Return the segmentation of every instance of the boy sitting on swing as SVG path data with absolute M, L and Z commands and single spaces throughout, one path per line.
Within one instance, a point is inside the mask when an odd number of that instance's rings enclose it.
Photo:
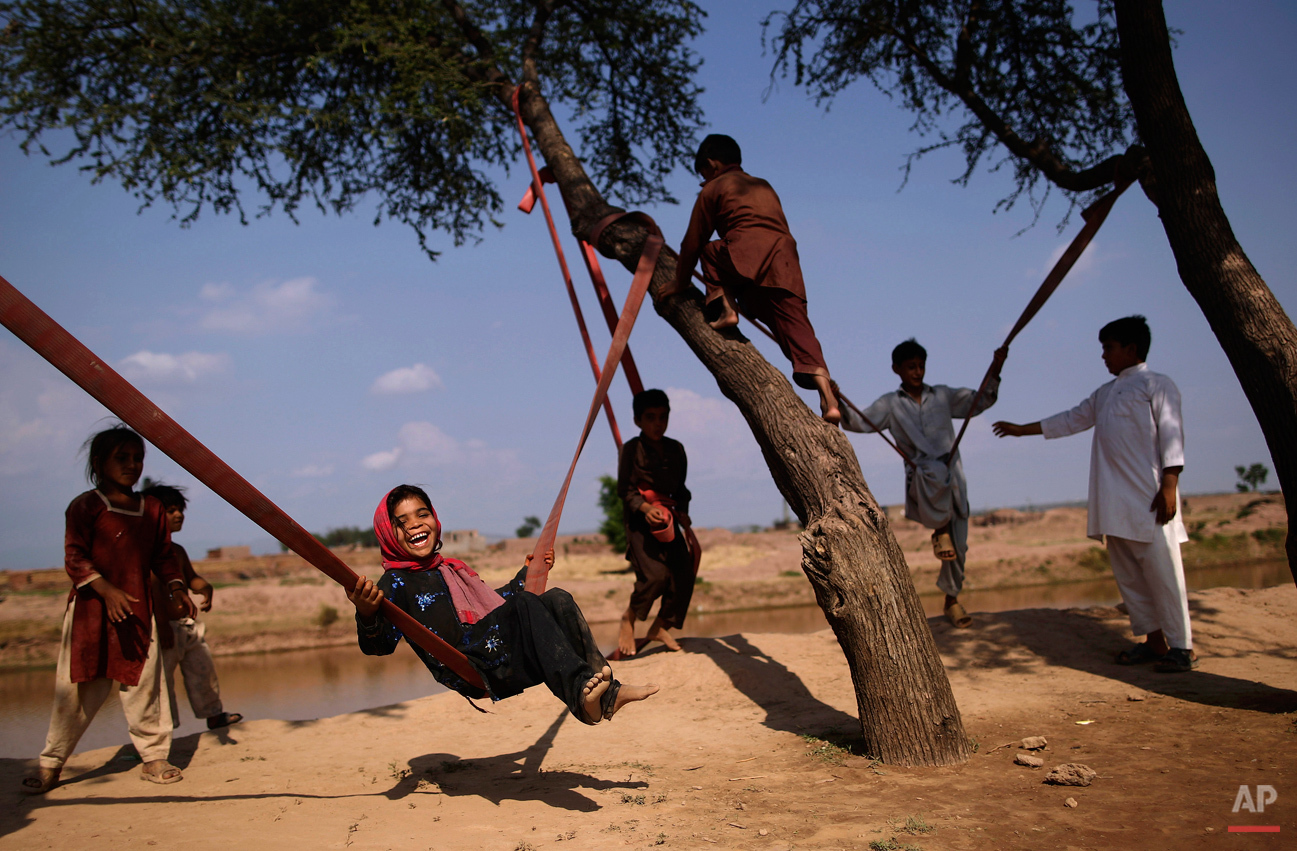
M 933 530 L 933 553 L 942 562 L 937 584 L 945 594 L 944 613 L 953 626 L 963 629 L 972 626 L 972 620 L 958 599 L 964 579 L 969 509 L 966 482 L 959 453 L 950 454 L 955 440 L 954 418 L 972 418 L 994 404 L 998 396 L 999 372 L 1007 355 L 1007 348 L 998 349 L 994 355 L 994 374 L 974 408 L 976 389 L 924 384 L 927 352 L 913 337 L 896 346 L 892 353 L 892 371 L 901 378 L 901 388 L 880 397 L 859 416 L 850 406 L 844 406 L 842 428 L 864 434 L 887 429 L 907 458 L 905 516 Z

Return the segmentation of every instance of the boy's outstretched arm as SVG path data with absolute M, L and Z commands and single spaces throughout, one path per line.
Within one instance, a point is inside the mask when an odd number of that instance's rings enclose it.
M 1016 424 L 1005 421 L 996 421 L 992 426 L 994 433 L 1001 438 L 1009 436 L 1017 437 L 1043 434 L 1040 421 L 1024 424 Z

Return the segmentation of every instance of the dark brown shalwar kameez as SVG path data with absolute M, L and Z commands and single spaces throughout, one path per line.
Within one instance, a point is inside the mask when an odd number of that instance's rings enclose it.
M 638 620 L 646 619 L 655 600 L 662 598 L 658 616 L 669 629 L 683 627 L 692 595 L 694 581 L 693 561 L 680 528 L 671 543 L 663 543 L 653 536 L 650 525 L 640 509 L 646 501 L 640 489 L 653 491 L 659 495 L 674 500 L 673 516 L 687 515 L 691 496 L 685 485 L 687 458 L 684 448 L 678 441 L 665 437 L 655 443 L 636 436 L 625 443 L 620 456 L 618 482 L 618 492 L 623 501 L 628 543 L 627 556 L 636 572 L 636 582 L 629 605 Z
M 769 326 L 785 356 L 793 362 L 794 381 L 800 386 L 815 390 L 814 376 L 830 376 L 822 351 L 807 313 L 806 293 L 795 240 L 790 233 L 778 196 L 768 182 L 745 173 L 738 165 L 730 165 L 704 184 L 695 205 L 679 255 L 687 276 L 696 260 L 701 262 L 709 305 L 727 290 L 745 312 Z M 722 238 L 706 242 L 714 232 Z

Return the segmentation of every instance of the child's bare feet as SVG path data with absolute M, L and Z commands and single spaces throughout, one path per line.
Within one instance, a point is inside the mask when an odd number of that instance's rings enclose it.
M 22 791 L 28 794 L 44 794 L 59 784 L 61 769 L 55 769 L 40 767 L 36 775 L 24 778 L 22 782 Z
M 841 415 L 837 402 L 836 392 L 830 379 L 826 376 L 816 374 L 815 382 L 820 398 L 821 416 L 824 421 L 835 426 L 840 423 Z
M 603 718 L 602 697 L 611 684 L 611 668 L 605 665 L 602 669 L 587 681 L 583 688 L 583 702 L 582 707 L 586 722 L 593 725 Z
M 669 634 L 668 629 L 659 619 L 655 619 L 646 636 L 646 641 L 661 641 L 669 650 L 674 652 L 682 649 L 678 642 Z
M 650 684 L 642 686 L 637 686 L 622 684 L 618 692 L 612 708 L 606 717 L 609 721 L 622 708 L 629 703 L 645 700 L 660 690 L 656 684 Z
M 619 630 L 618 641 L 618 651 L 622 657 L 634 656 L 636 652 L 636 645 L 634 633 L 635 617 L 633 610 L 628 608 L 622 617 Z

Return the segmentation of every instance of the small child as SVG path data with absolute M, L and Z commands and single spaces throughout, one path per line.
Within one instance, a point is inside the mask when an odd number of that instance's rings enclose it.
M 1135 315 L 1109 322 L 1099 332 L 1104 364 L 1115 379 L 1104 384 L 1074 409 L 1025 425 L 1000 421 L 992 425 L 999 437 L 1041 435 L 1050 440 L 1093 428 L 1087 531 L 1088 537 L 1105 541 L 1116 582 L 1127 609 L 1133 634 L 1147 640 L 1117 654 L 1116 662 L 1125 666 L 1152 662 L 1160 673 L 1190 672 L 1198 663 L 1193 651 L 1186 587 L 1179 546 L 1189 539 L 1178 511 L 1178 481 L 1184 462 L 1180 393 L 1171 378 L 1150 371 L 1145 363 L 1152 336 L 1144 316 Z
M 205 625 L 194 616 L 183 616 L 182 612 L 169 610 L 167 594 L 161 582 L 155 578 L 153 589 L 159 639 L 162 645 L 162 667 L 170 698 L 170 710 L 173 727 L 180 724 L 174 677 L 177 664 L 181 669 L 191 710 L 196 718 L 205 719 L 209 730 L 228 726 L 243 720 L 240 713 L 224 712 L 213 656 L 205 640 Z M 181 488 L 160 483 L 147 483 L 143 494 L 157 499 L 164 507 L 170 533 L 174 535 L 184 527 L 187 500 Z M 197 575 L 185 549 L 173 541 L 172 548 L 189 590 L 203 598 L 198 608 L 203 612 L 211 611 L 214 588 L 209 582 Z
M 359 646 L 366 655 L 391 655 L 403 636 L 380 612 L 380 602 L 386 597 L 464 655 L 486 683 L 485 691 L 467 682 L 417 645 L 410 644 L 437 681 L 466 697 L 504 699 L 543 682 L 580 722 L 592 725 L 610 718 L 628 703 L 645 699 L 658 691 L 657 685 L 637 686 L 619 684 L 598 648 L 578 607 L 567 592 L 553 587 L 539 596 L 524 590 L 527 565 L 505 586 L 493 592 L 465 563 L 439 555 L 441 525 L 426 493 L 414 485 L 401 485 L 389 492 L 375 510 L 374 527 L 382 553 L 384 573 L 377 584 L 362 576 L 347 597 L 355 604 Z
M 718 330 L 738 324 L 738 306 L 769 326 L 785 356 L 793 362 L 793 381 L 800 387 L 819 391 L 822 419 L 835 425 L 841 419 L 836 397 L 831 391 L 829 372 L 820 345 L 808 317 L 806 293 L 795 240 L 791 234 L 778 197 L 769 182 L 746 174 L 741 167 L 741 148 L 729 135 L 711 134 L 702 141 L 695 158 L 695 171 L 704 178 L 679 255 L 673 293 L 688 288 L 695 265 L 701 260 L 709 313 L 720 313 L 709 325 Z M 714 232 L 721 238 L 707 242 Z
M 686 529 L 691 523 L 688 512 L 691 495 L 685 484 L 688 460 L 683 445 L 665 436 L 670 416 L 669 398 L 663 390 L 653 389 L 638 393 L 633 400 L 634 423 L 642 429 L 639 436 L 626 441 L 619 458 L 618 493 L 623 502 L 628 547 L 627 554 L 637 577 L 628 607 L 621 619 L 618 648 L 622 657 L 636 654 L 635 621 L 646 619 L 654 602 L 661 597 L 660 611 L 648 630 L 646 641 L 661 641 L 671 652 L 682 649 L 667 629 L 683 627 L 694 587 L 693 559 L 682 534 L 677 534 L 677 524 Z
M 55 695 L 46 745 L 39 758 L 39 774 L 23 779 L 23 790 L 40 795 L 58 784 L 62 768 L 113 687 L 118 690 L 131 738 L 143 763 L 141 779 L 166 785 L 183 779 L 180 770 L 168 762 L 173 727 L 162 706 L 168 701 L 152 607 L 151 576 L 159 576 L 169 590 L 166 596 L 189 617 L 195 612 L 184 590 L 184 580 L 172 552 L 165 513 L 160 502 L 132 490 L 142 472 L 145 449 L 142 437 L 122 424 L 97 433 L 88 442 L 87 477 L 95 487 L 74 499 L 66 511 L 65 568 L 73 584 L 64 618 L 55 681 Z
M 972 626 L 972 619 L 958 599 L 963 586 L 967 548 L 969 506 L 966 481 L 958 451 L 953 458 L 949 455 L 955 439 L 954 418 L 972 418 L 996 403 L 999 385 L 999 370 L 1007 355 L 1007 349 L 997 350 L 994 357 L 995 373 L 974 410 L 972 405 L 976 389 L 924 384 L 927 352 L 913 337 L 896 346 L 892 353 L 892 371 L 902 379 L 900 388 L 879 398 L 863 412 L 869 424 L 848 407 L 844 411 L 843 428 L 865 434 L 886 428 L 907 457 L 905 516 L 933 530 L 933 552 L 942 562 L 936 585 L 945 592 L 944 613 L 953 626 L 963 629 Z

